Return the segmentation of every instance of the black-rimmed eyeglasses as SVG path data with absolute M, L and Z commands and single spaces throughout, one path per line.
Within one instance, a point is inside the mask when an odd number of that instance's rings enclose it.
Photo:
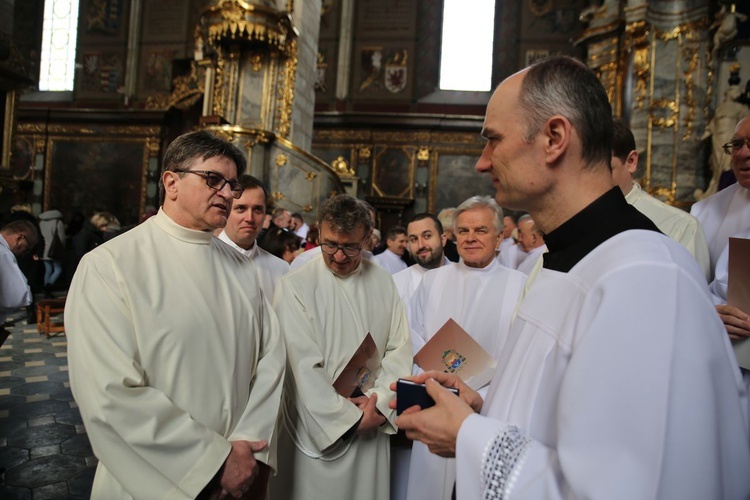
M 323 252 L 329 255 L 335 255 L 340 249 L 344 254 L 344 255 L 351 258 L 357 256 L 361 252 L 363 248 L 363 244 L 355 244 L 341 245 L 330 243 L 321 243 L 320 245 Z
M 202 170 L 197 170 L 175 169 L 174 172 L 197 174 L 205 179 L 207 186 L 215 190 L 219 191 L 223 189 L 225 185 L 229 184 L 233 198 L 238 199 L 242 196 L 244 189 L 238 181 L 227 179 L 217 172 Z
M 750 148 L 750 139 L 735 139 L 723 145 L 722 147 L 726 154 L 731 154 L 738 151 L 742 149 L 742 147 L 746 145 Z

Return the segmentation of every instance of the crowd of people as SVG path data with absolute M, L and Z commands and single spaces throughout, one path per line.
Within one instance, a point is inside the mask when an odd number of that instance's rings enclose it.
M 694 205 L 691 215 L 652 198 L 633 179 L 639 159 L 633 134 L 614 117 L 604 89 L 594 73 L 575 59 L 554 56 L 509 77 L 495 90 L 487 108 L 482 134 L 487 142 L 475 169 L 491 178 L 496 197 L 476 196 L 438 214 L 416 213 L 407 223 L 376 234 L 374 209 L 350 195 L 335 195 L 321 205 L 315 222 L 273 205 L 265 184 L 245 173 L 246 159 L 235 146 L 202 130 L 178 137 L 166 150 L 161 178 L 162 207 L 151 218 L 112 239 L 105 236 L 117 221 L 97 218 L 79 239 L 85 250 L 72 280 L 65 313 L 70 380 L 98 465 L 91 498 L 449 499 L 510 498 L 747 498 L 750 494 L 750 372 L 740 368 L 729 341 L 750 338 L 750 312 L 727 302 L 729 237 L 750 238 L 750 116 L 740 121 L 725 148 L 738 183 Z M 487 379 L 467 381 L 452 369 L 423 371 L 413 357 L 452 319 L 495 361 Z M 13 297 L 14 305 L 2 304 L 1 312 L 30 303 L 31 290 L 8 287 L 17 258 L 43 243 L 47 258 L 55 238 L 66 238 L 59 211 L 40 216 L 40 229 L 30 220 L 13 221 L 0 231 L 1 296 Z M 396 380 L 404 378 L 424 385 L 435 406 L 412 406 L 397 416 Z M 355 390 L 339 388 L 340 377 L 361 354 L 368 358 L 357 373 Z M 54 283 L 62 271 L 50 258 L 43 284 Z

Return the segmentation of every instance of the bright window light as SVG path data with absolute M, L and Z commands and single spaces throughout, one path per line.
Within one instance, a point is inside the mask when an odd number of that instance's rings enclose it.
M 492 59 L 494 30 L 495 0 L 444 0 L 440 82 L 440 88 L 444 90 L 475 91 L 491 91 Z
M 69 91 L 73 90 L 75 68 L 75 58 L 79 4 L 79 0 L 45 0 L 44 6 L 43 36 L 42 41 L 39 89 L 45 91 Z

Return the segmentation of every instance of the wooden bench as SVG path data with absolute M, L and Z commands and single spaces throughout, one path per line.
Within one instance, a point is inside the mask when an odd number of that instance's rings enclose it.
M 52 334 L 64 332 L 65 328 L 62 316 L 53 320 L 53 316 L 61 315 L 64 311 L 66 298 L 60 298 L 58 299 L 51 299 L 39 300 L 37 304 L 37 332 L 40 334 L 44 333 L 48 339 Z

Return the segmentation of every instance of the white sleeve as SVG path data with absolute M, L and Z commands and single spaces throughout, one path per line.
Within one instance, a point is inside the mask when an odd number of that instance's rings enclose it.
M 3 249 L 0 253 L 0 310 L 13 310 L 30 304 L 32 297 L 31 292 L 26 279 L 18 266 L 16 259 L 9 250 Z
M 727 303 L 728 273 L 728 260 L 729 246 L 727 245 L 722 252 L 717 261 L 715 269 L 714 278 L 709 287 L 711 292 L 713 301 L 715 305 L 723 305 Z

